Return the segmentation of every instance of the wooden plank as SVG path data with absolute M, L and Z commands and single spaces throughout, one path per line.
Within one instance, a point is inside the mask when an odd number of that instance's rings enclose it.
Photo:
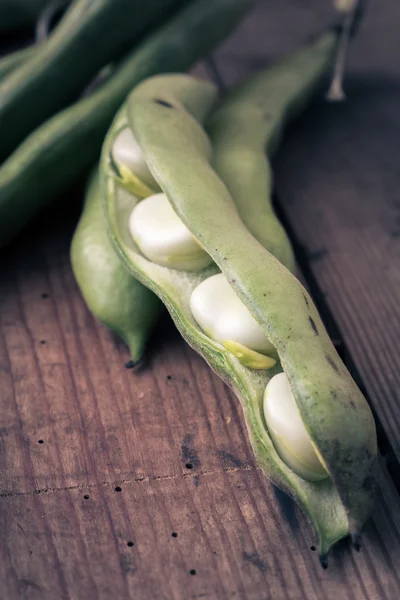
M 157 330 L 146 368 L 136 373 L 124 368 L 128 351 L 91 317 L 83 303 L 71 273 L 67 251 L 78 210 L 65 206 L 49 212 L 46 220 L 40 219 L 4 253 L 2 264 L 1 305 L 1 388 L 6 391 L 1 400 L 1 473 L 1 597 L 15 598 L 132 598 L 139 599 L 244 598 L 250 600 L 316 598 L 393 599 L 399 584 L 396 569 L 400 552 L 400 516 L 397 510 L 398 496 L 386 474 L 383 478 L 379 501 L 373 518 L 366 528 L 362 552 L 356 554 L 346 541 L 333 552 L 329 569 L 323 572 L 311 548 L 312 538 L 304 516 L 260 474 L 255 466 L 238 402 L 201 359 L 184 344 L 168 320 Z
M 0 484 L 0 598 L 144 599 L 241 598 L 250 600 L 346 599 L 390 600 L 397 598 L 399 586 L 400 524 L 397 493 L 384 468 L 374 516 L 366 526 L 362 551 L 357 554 L 346 541 L 333 551 L 329 569 L 323 572 L 311 547 L 310 531 L 303 515 L 262 477 L 255 466 L 239 405 L 229 390 L 181 340 L 168 320 L 155 333 L 147 366 L 138 372 L 125 369 L 128 351 L 91 317 L 74 282 L 68 258 L 70 238 L 80 209 L 73 204 L 76 193 L 61 199 L 59 208 L 46 212 L 2 254 L 0 290 Z M 258 10 L 216 58 L 229 83 L 293 46 L 330 19 L 329 4 L 305 0 L 296 3 L 260 2 Z M 287 215 L 296 226 L 296 233 L 311 252 L 319 248 L 315 230 L 301 213 L 300 202 L 317 204 L 320 195 L 305 193 L 310 182 L 326 140 L 306 132 L 311 120 L 301 122 L 277 160 L 278 186 Z M 336 253 L 334 260 L 344 263 L 343 252 L 356 230 L 343 201 L 321 231 Z M 364 341 L 363 333 L 353 326 L 360 317 L 349 302 L 339 315 L 331 293 L 327 296 L 347 340 Z M 313 261 L 313 269 L 324 290 L 339 286 L 331 260 L 322 271 L 321 262 Z M 357 225 L 372 227 L 378 215 L 388 218 L 369 202 Z M 390 52 L 390 35 L 382 35 L 385 51 L 372 59 L 377 70 Z M 369 319 L 386 317 L 390 304 L 374 304 L 377 314 L 363 310 Z M 306 180 L 295 188 L 285 183 L 288 171 Z M 325 107 L 320 107 L 311 115 L 330 128 Z M 349 154 L 340 155 L 333 167 L 344 172 Z M 373 12 L 379 32 L 391 20 Z M 386 185 L 395 181 L 393 157 Z M 340 285 L 345 293 L 359 294 L 359 288 Z M 347 115 L 339 131 L 354 126 Z M 309 161 L 315 158 L 312 170 L 303 155 L 306 142 Z M 392 118 L 395 106 L 382 99 Z M 338 142 L 333 131 L 329 148 L 337 148 Z M 342 227 L 338 247 L 331 241 Z M 363 241 L 370 263 L 375 256 Z M 383 338 L 374 325 L 375 344 Z M 351 164 L 352 173 L 365 163 Z M 365 76 L 365 61 L 360 59 L 360 68 Z M 383 141 L 378 152 L 387 152 Z M 372 384 L 365 377 L 371 397 Z M 372 152 L 366 152 L 368 167 Z M 300 158 L 303 170 L 295 166 Z M 391 142 L 390 153 L 398 148 Z

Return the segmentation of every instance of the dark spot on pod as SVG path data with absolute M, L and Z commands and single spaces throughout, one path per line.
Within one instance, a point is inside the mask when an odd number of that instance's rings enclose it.
M 309 303 L 307 298 L 305 294 L 303 292 L 303 297 L 307 306 L 309 306 Z
M 311 316 L 309 316 L 309 321 L 313 330 L 315 334 L 315 335 L 319 335 L 319 333 L 316 325 L 315 322 Z
M 41 297 L 44 299 L 47 299 L 49 296 L 49 294 L 47 293 L 42 293 Z
M 171 536 L 175 538 L 179 537 L 177 536 L 179 535 L 175 532 L 172 532 Z
M 162 99 L 154 99 L 154 102 L 158 104 L 167 108 L 174 108 L 174 106 L 168 102 Z
M 196 570 L 195 569 L 191 569 L 190 571 L 190 575 L 196 575 Z
M 316 552 L 316 548 L 313 544 L 310 548 L 310 550 L 314 552 L 315 550 Z
M 334 370 L 338 373 L 339 371 L 339 369 L 335 362 L 332 358 L 331 356 L 327 355 L 326 356 L 327 361 Z
M 125 363 L 125 368 L 130 369 L 134 368 L 135 364 L 136 363 L 132 360 L 130 360 Z

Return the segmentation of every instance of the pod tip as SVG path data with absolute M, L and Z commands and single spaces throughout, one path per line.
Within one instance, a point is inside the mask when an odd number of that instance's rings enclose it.
M 125 363 L 125 368 L 130 369 L 134 375 L 137 374 L 143 370 L 146 366 L 146 359 L 142 358 L 136 361 L 132 360 L 127 361 L 127 363 Z
M 325 570 L 328 568 L 328 555 L 326 552 L 325 554 L 321 554 L 319 555 L 319 559 L 321 567 Z

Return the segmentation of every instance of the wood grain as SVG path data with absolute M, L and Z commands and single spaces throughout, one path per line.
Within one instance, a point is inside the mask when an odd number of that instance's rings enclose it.
M 328 570 L 322 570 L 315 553 L 308 523 L 289 499 L 273 487 L 255 467 L 238 401 L 197 355 L 183 343 L 168 318 L 155 332 L 146 364 L 140 371 L 125 369 L 128 350 L 92 318 L 79 293 L 69 264 L 69 244 L 79 213 L 80 193 L 73 189 L 1 253 L 0 310 L 0 598 L 25 599 L 111 600 L 195 599 L 294 600 L 306 599 L 393 600 L 399 596 L 400 520 L 398 491 L 383 465 L 376 512 L 365 528 L 362 550 L 358 554 L 345 540 L 333 551 Z M 399 432 L 395 398 L 399 361 L 396 349 L 397 280 L 394 226 L 394 200 L 398 183 L 397 84 L 382 85 L 378 76 L 395 78 L 390 34 L 398 9 L 392 1 L 385 12 L 371 12 L 362 35 L 383 39 L 383 50 L 371 52 L 367 36 L 362 39 L 352 67 L 358 74 L 352 87 L 355 95 L 345 107 L 331 107 L 318 103 L 291 131 L 276 162 L 278 193 L 285 215 L 309 256 L 310 264 L 387 434 L 394 446 Z M 215 58 L 217 67 L 228 84 L 295 45 L 330 19 L 327 3 L 307 2 L 263 2 Z

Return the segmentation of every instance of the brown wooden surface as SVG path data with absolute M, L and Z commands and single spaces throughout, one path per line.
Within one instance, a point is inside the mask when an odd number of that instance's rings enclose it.
M 0 517 L 0 599 L 136 599 L 278 600 L 289 599 L 395 599 L 399 593 L 400 517 L 396 463 L 391 450 L 399 451 L 398 379 L 399 375 L 399 232 L 398 199 L 400 183 L 400 72 L 397 49 L 399 5 L 393 0 L 380 7 L 370 3 L 370 13 L 354 47 L 348 104 L 332 107 L 318 101 L 290 131 L 276 161 L 277 189 L 281 212 L 301 246 L 299 257 L 323 312 L 340 327 L 333 332 L 359 376 L 382 426 L 381 439 L 385 457 L 390 459 L 390 474 L 383 468 L 377 507 L 365 530 L 360 554 L 343 541 L 332 553 L 328 570 L 320 569 L 307 522 L 289 500 L 267 482 L 255 466 L 238 402 L 205 363 L 181 341 L 168 320 L 155 332 L 147 366 L 136 373 L 124 367 L 129 352 L 92 318 L 81 299 L 69 265 L 69 244 L 79 211 L 79 193 L 65 197 L 1 253 L 0 310 Z M 299 43 L 329 20 L 329 3 L 310 1 L 279 3 L 265 1 L 216 55 L 216 64 L 227 86 Z

